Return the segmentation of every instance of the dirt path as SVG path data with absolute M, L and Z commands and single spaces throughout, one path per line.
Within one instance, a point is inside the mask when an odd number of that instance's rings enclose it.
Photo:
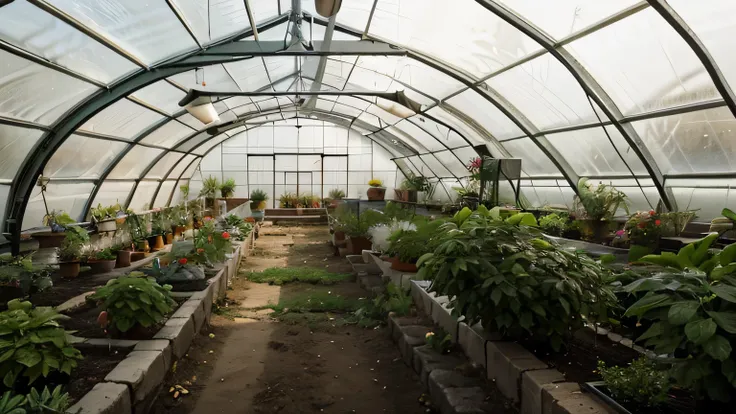
M 351 269 L 345 258 L 334 257 L 326 241 L 328 236 L 326 227 L 264 227 L 253 254 L 241 264 L 241 272 L 228 293 L 230 301 L 213 319 L 210 330 L 215 336 L 200 335 L 187 356 L 177 363 L 176 371 L 170 374 L 153 412 L 210 414 L 227 413 L 425 413 L 418 400 L 422 393 L 417 377 L 402 361 L 385 328 L 364 329 L 347 322 L 343 312 L 287 312 L 277 321 L 265 307 L 271 305 L 324 302 L 358 306 L 368 300 L 365 293 L 354 282 L 348 281 L 329 286 L 298 283 L 285 284 L 281 286 L 248 282 L 245 277 L 252 271 L 260 271 L 273 267 L 303 267 L 324 269 L 336 273 L 349 273 Z M 190 394 L 176 400 L 168 392 L 170 387 L 178 384 L 188 388 Z

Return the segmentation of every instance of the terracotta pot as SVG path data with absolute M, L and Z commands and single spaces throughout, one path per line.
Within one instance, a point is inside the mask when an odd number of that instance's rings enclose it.
M 125 267 L 129 267 L 131 264 L 131 253 L 133 253 L 129 250 L 119 250 L 115 266 L 117 268 Z
M 165 237 L 165 239 L 164 243 L 167 245 L 174 243 L 173 242 L 173 234 L 171 233 L 167 233 Z
M 416 263 L 409 263 L 403 262 L 397 257 L 393 257 L 391 260 L 391 269 L 401 272 L 410 273 L 415 273 L 418 271 Z
M 60 247 L 62 242 L 66 235 L 66 232 L 41 232 L 32 234 L 32 238 L 38 240 L 39 244 L 39 248 L 49 248 Z
M 140 240 L 136 245 L 136 251 L 139 252 L 146 252 L 150 251 L 149 244 L 147 240 Z
M 106 260 L 88 259 L 87 264 L 90 268 L 91 272 L 96 274 L 99 273 L 106 273 L 112 271 L 116 266 L 116 260 L 114 259 L 110 260 Z
M 131 252 L 130 256 L 130 260 L 131 262 L 135 262 L 143 259 L 146 257 L 146 253 L 142 251 L 138 251 L 134 252 Z
M 346 239 L 346 236 L 344 232 L 342 231 L 335 231 L 334 234 L 335 241 L 342 241 Z
M 364 237 L 351 237 L 353 236 L 347 238 L 347 246 L 348 254 L 352 254 L 359 255 L 361 254 L 363 250 L 371 250 L 372 246 L 371 242 L 368 238 Z
M 148 243 L 150 247 L 150 251 L 158 251 L 164 248 L 164 243 L 163 236 L 159 235 L 155 236 L 153 236 L 149 238 Z
M 414 190 L 395 190 L 395 195 L 397 200 L 407 202 L 417 202 L 418 198 L 418 191 Z
M 380 201 L 384 200 L 385 197 L 385 193 L 386 189 L 382 187 L 370 187 L 367 191 L 368 200 L 373 201 Z
M 75 278 L 79 275 L 80 271 L 80 261 L 74 262 L 59 262 L 59 275 L 63 278 Z

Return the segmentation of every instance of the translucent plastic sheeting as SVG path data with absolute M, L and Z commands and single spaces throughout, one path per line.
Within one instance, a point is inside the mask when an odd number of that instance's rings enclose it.
M 736 168 L 736 120 L 726 107 L 718 108 L 634 122 L 634 127 L 645 144 L 649 148 L 661 171 L 666 174 L 710 172 L 733 172 Z
M 434 154 L 420 155 L 420 157 L 426 166 L 427 165 L 436 176 L 443 178 L 454 176 L 438 159 Z
M 189 179 L 183 179 L 176 182 L 176 186 L 173 190 L 173 194 L 167 194 L 168 197 L 171 197 L 171 202 L 167 205 L 176 205 L 185 200 L 184 199 L 180 189 L 182 185 L 189 185 L 190 181 Z M 193 194 L 190 189 L 190 194 Z
M 594 128 L 545 135 L 548 140 L 564 157 L 578 175 L 583 176 L 631 174 L 630 168 L 636 174 L 648 174 L 646 169 L 636 154 L 628 145 L 617 129 L 613 127 L 598 127 Z M 625 158 L 623 159 L 617 154 L 616 149 Z M 613 143 L 609 141 L 609 135 Z
M 724 207 L 728 207 L 732 209 L 736 206 L 736 179 L 667 179 L 666 186 L 670 188 L 674 195 L 679 209 L 681 211 L 698 209 L 695 221 L 702 222 L 709 222 L 712 218 L 721 216 L 721 212 Z
M 464 147 L 462 148 L 454 149 L 453 151 L 457 157 L 461 160 L 463 167 L 465 171 L 461 175 L 459 172 L 455 175 L 459 177 L 465 176 L 469 176 L 469 172 L 466 167 L 471 164 L 469 163 L 479 155 L 474 149 L 470 147 Z
M 162 80 L 141 89 L 132 94 L 132 96 L 171 115 L 184 110 L 178 103 L 186 94 L 182 91 L 165 80 Z
M 497 2 L 502 3 L 511 9 L 517 14 L 527 19 L 558 40 L 600 21 L 637 3 L 637 0 L 562 0 L 548 1 L 526 0 L 497 0 Z
M 645 112 L 713 99 L 719 96 L 710 78 L 693 51 L 665 20 L 654 9 L 648 8 L 565 46 L 591 73 L 607 92 L 625 115 Z
M 450 113 L 443 107 L 437 106 L 426 111 L 425 114 L 431 116 L 441 122 L 448 126 L 458 133 L 462 135 L 473 144 L 485 143 L 488 137 L 483 137 L 478 130 L 465 123 Z
M 199 166 L 201 161 L 201 158 L 197 158 L 193 163 L 188 166 L 182 175 L 183 180 L 184 179 L 189 179 L 187 178 L 192 177 L 194 173 Z
M 337 21 L 340 23 L 360 31 L 364 31 L 372 6 L 372 2 L 363 0 L 343 0 L 340 10 L 337 16 Z M 302 0 L 302 10 L 307 12 L 313 16 L 320 17 L 315 8 L 315 4 L 313 0 Z M 377 7 L 384 7 L 380 0 Z M 321 40 L 324 36 L 318 36 L 315 38 Z
M 497 139 L 517 137 L 524 134 L 517 125 L 490 102 L 471 89 L 464 92 L 446 101 L 450 105 L 466 115 L 480 126 L 484 128 Z M 483 143 L 489 139 L 481 137 Z M 428 112 L 430 113 L 436 112 L 434 108 Z
M 204 143 L 198 147 L 192 150 L 192 153 L 198 155 L 203 156 L 207 154 L 213 147 L 228 139 L 228 135 L 222 134 L 211 140 Z
M 94 179 L 99 178 L 101 174 L 122 150 L 129 146 L 124 143 L 86 137 L 78 135 L 71 135 L 54 154 L 44 168 L 43 175 L 50 178 L 87 179 Z
M 28 154 L 43 134 L 41 130 L 16 127 L 8 125 L 0 124 L 0 151 L 3 155 L 0 159 L 0 181 L 4 183 L 8 183 L 14 180 L 16 174 Z M 4 203 L 4 200 L 0 199 L 0 204 Z
M 172 192 L 177 181 L 171 180 L 161 182 L 158 194 L 157 193 L 153 204 L 153 208 L 159 208 L 167 207 L 168 200 Z
M 154 207 L 151 204 L 153 195 L 158 186 L 158 182 L 152 181 L 140 181 L 128 206 L 129 208 L 136 212 L 145 211 Z
M 163 152 L 163 150 L 140 146 L 134 146 L 121 160 L 109 175 L 109 178 L 116 179 L 138 179 L 140 175 L 147 166 L 152 161 Z
M 279 57 L 264 57 L 263 59 L 265 62 L 271 82 L 275 83 L 283 78 L 293 74 L 298 71 L 296 58 L 288 56 L 281 56 Z
M 522 192 L 531 206 L 536 206 L 561 205 L 572 209 L 575 192 L 565 183 L 560 185 L 557 180 L 536 180 L 530 181 L 522 179 L 521 184 Z
M 190 114 L 187 113 L 175 118 L 179 121 L 185 124 L 195 130 L 201 130 L 205 125 Z
M 414 149 L 420 152 L 436 151 L 446 149 L 446 147 L 430 134 L 415 124 L 407 120 L 402 120 L 393 127 L 390 127 L 386 130 L 393 131 L 401 131 L 402 134 L 396 133 L 410 143 L 416 142 L 420 145 Z
M 10 189 L 10 185 L 0 185 L 0 226 L 3 226 L 2 228 L 4 228 L 5 211 L 6 207 L 6 203 L 9 193 Z M 0 242 L 5 241 L 5 237 L 0 233 Z
M 449 171 L 450 175 L 457 177 L 463 177 L 468 175 L 469 173 L 464 164 L 466 160 L 457 156 L 451 151 L 442 151 L 433 154 L 435 158 L 439 161 L 441 165 Z M 469 147 L 464 147 L 470 150 L 474 154 L 476 153 Z
M 182 158 L 183 154 L 176 152 L 170 152 L 163 156 L 151 169 L 145 176 L 146 179 L 163 179 L 167 175 L 168 171 L 172 169 L 178 161 Z
M 199 72 L 199 79 L 193 70 L 185 72 L 172 76 L 167 79 L 179 85 L 185 89 L 195 89 L 211 91 L 225 92 L 240 91 L 240 89 L 223 67 L 222 64 L 203 66 Z M 260 61 L 260 59 L 250 59 L 251 61 L 256 60 Z
M 186 168 L 193 162 L 196 157 L 195 155 L 185 155 L 178 163 L 174 169 L 170 172 L 166 179 L 178 179 L 183 173 Z
M 515 140 L 504 142 L 503 146 L 513 157 L 522 159 L 522 171 L 529 176 L 541 176 L 560 175 L 560 171 L 538 146 L 529 138 Z
M 736 24 L 732 19 L 724 17 L 736 15 L 736 3 L 730 0 L 710 0 L 705 8 L 703 4 L 699 5 L 695 2 L 684 0 L 669 0 L 668 2 L 685 21 L 703 43 L 720 68 L 730 85 L 736 85 L 736 58 L 732 51 L 732 40 L 736 35 Z
M 0 39 L 64 67 L 100 82 L 108 84 L 141 68 L 79 31 L 28 2 L 24 0 L 12 2 L 4 6 L 0 15 Z
M 188 126 L 176 120 L 171 120 L 149 134 L 141 140 L 142 143 L 151 145 L 155 145 L 168 148 L 173 148 L 186 137 L 195 133 L 195 130 Z
M 95 86 L 62 73 L 21 58 L 0 49 L 0 107 L 0 115 L 47 125 L 51 125 L 75 105 L 98 90 Z
M 455 130 L 426 116 L 421 114 L 408 118 L 408 120 L 419 126 L 438 140 L 444 147 L 451 148 L 457 148 L 462 146 L 471 145 L 472 141 L 466 137 L 463 136 Z
M 436 57 L 452 64 L 476 76 L 484 76 L 542 48 L 539 44 L 526 36 L 473 0 L 455 0 L 449 8 L 447 2 L 442 0 L 410 0 L 398 2 L 379 1 L 369 29 L 370 34 Z M 448 37 L 446 28 L 452 24 L 452 35 Z
M 137 135 L 163 119 L 163 116 L 127 99 L 121 99 L 97 114 L 78 128 L 81 130 L 113 136 L 126 139 L 132 139 Z
M 447 75 L 420 62 L 407 57 L 383 56 L 361 56 L 357 62 L 357 66 L 388 76 L 418 91 L 429 95 L 437 99 L 441 99 L 463 88 L 464 84 Z M 402 88 L 396 85 L 397 89 Z
M 94 186 L 94 183 L 89 183 L 59 184 L 51 182 L 46 187 L 45 197 L 48 205 L 53 207 L 57 212 L 62 211 L 67 212 L 73 219 L 82 220 L 82 216 L 84 207 Z M 22 225 L 22 229 L 26 229 L 43 226 L 42 220 L 46 212 L 45 206 L 41 193 L 41 187 L 35 186 L 27 205 Z
M 270 81 L 262 59 L 258 57 L 252 57 L 252 58 L 224 64 L 227 71 L 232 77 L 240 88 L 235 90 L 249 91 L 256 91 L 269 85 Z
M 96 207 L 99 203 L 103 206 L 113 205 L 118 203 L 122 205 L 125 203 L 133 187 L 134 183 L 133 181 L 104 181 L 101 185 L 91 206 Z
M 510 102 L 539 129 L 546 129 L 580 124 L 595 121 L 596 117 L 583 89 L 569 71 L 554 57 L 549 54 L 545 54 L 490 79 L 486 83 Z
M 102 35 L 149 65 L 188 50 L 194 50 L 197 46 L 170 8 L 165 2 L 152 2 L 145 0 L 46 0 L 51 4 L 68 14 L 89 28 Z

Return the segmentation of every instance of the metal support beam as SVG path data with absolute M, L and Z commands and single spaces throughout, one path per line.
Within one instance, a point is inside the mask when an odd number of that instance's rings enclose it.
M 630 124 L 621 124 L 620 119 L 624 117 L 613 101 L 606 92 L 574 57 L 562 47 L 558 48 L 555 42 L 535 27 L 505 7 L 492 0 L 477 0 L 475 1 L 547 49 L 572 75 L 578 82 L 584 91 L 601 109 L 625 139 L 630 147 L 637 155 L 653 179 L 663 202 L 666 208 L 671 211 L 676 211 L 675 199 L 672 193 L 664 185 L 664 178 L 656 163 L 641 139 Z
M 692 49 L 703 65 L 710 76 L 716 88 L 723 98 L 733 115 L 736 116 L 736 97 L 731 87 L 712 56 L 697 35 L 690 28 L 681 16 L 672 8 L 666 0 L 647 0 L 651 7 L 659 13 L 674 29 L 685 41 Z

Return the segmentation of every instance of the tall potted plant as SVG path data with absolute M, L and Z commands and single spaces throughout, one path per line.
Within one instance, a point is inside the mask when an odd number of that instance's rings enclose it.
M 235 192 L 236 183 L 234 179 L 230 178 L 226 180 L 220 185 L 220 190 L 222 198 L 228 198 L 233 196 Z
M 330 191 L 326 200 L 325 198 L 325 203 L 331 208 L 336 208 L 342 201 L 346 196 L 344 191 L 338 188 L 335 188 Z
M 395 190 L 396 198 L 401 201 L 410 202 L 418 202 L 418 192 L 428 192 L 430 189 L 430 185 L 428 181 L 425 177 L 415 175 L 412 171 L 402 182 L 400 189 Z
M 628 215 L 628 199 L 626 195 L 612 186 L 601 183 L 595 187 L 589 182 L 587 178 L 581 177 L 578 183 L 578 191 L 579 195 L 576 195 L 574 201 L 574 207 L 576 218 L 580 220 L 583 229 L 589 239 L 598 242 L 602 241 L 608 236 L 610 223 L 619 208 L 623 208 Z
M 658 247 L 662 231 L 662 221 L 659 215 L 656 211 L 652 210 L 648 212 L 638 212 L 632 215 L 626 223 L 625 228 L 630 244 L 628 259 L 631 263 L 646 255 L 653 253 Z
M 344 209 L 336 220 L 338 221 L 337 230 L 344 232 L 347 237 L 347 248 L 349 254 L 360 254 L 364 250 L 370 250 L 372 246 L 369 233 L 371 227 L 386 221 L 387 219 L 383 213 L 371 209 L 361 212 L 358 216 L 348 209 Z
M 202 189 L 200 190 L 199 197 L 204 197 L 205 199 L 206 208 L 214 209 L 214 204 L 217 193 L 220 188 L 220 184 L 219 180 L 215 177 L 210 175 L 210 176 L 204 179 L 202 183 Z
M 383 181 L 379 179 L 374 178 L 369 180 L 368 184 L 370 187 L 367 191 L 368 200 L 373 201 L 380 201 L 384 200 L 385 196 L 385 191 L 387 190 L 383 186 Z
M 65 236 L 66 227 L 76 222 L 66 212 L 53 210 L 43 217 L 43 225 L 51 228 L 51 232 L 39 232 L 33 234 L 33 238 L 39 241 L 39 248 L 47 248 L 60 247 L 60 246 Z
M 264 212 L 266 205 L 266 201 L 268 198 L 267 194 L 262 190 L 256 189 L 251 192 L 250 197 L 250 206 L 252 213 L 252 217 L 260 219 L 264 217 Z
M 61 243 L 58 253 L 60 273 L 61 277 L 68 278 L 74 278 L 78 276 L 80 272 L 80 259 L 82 255 L 83 246 L 90 241 L 89 236 L 86 230 L 78 226 L 69 226 Z
M 97 228 L 97 232 L 109 232 L 118 230 L 116 220 L 118 213 L 123 209 L 119 204 L 103 207 L 99 202 L 97 207 L 90 210 L 90 215 L 93 223 Z

